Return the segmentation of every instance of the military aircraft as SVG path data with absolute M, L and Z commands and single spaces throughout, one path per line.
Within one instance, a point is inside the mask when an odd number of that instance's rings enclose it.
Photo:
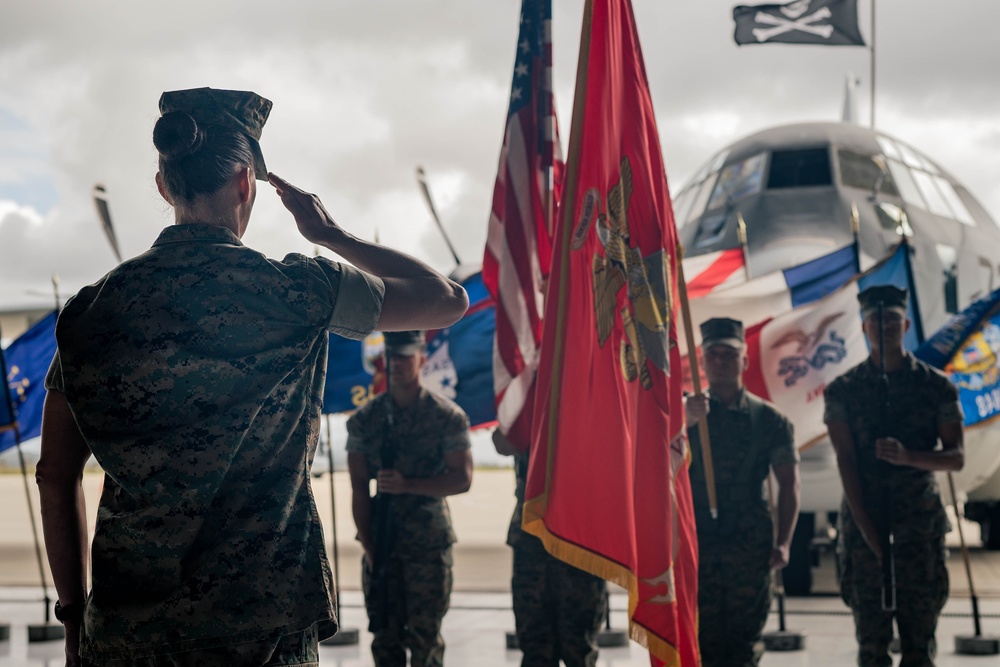
M 905 234 L 911 247 L 917 295 L 925 332 L 930 335 L 952 314 L 1000 285 L 1000 227 L 960 182 L 916 148 L 884 133 L 846 122 L 819 122 L 787 125 L 756 132 L 720 150 L 678 192 L 673 201 L 679 234 L 688 258 L 741 246 L 738 218 L 745 219 L 747 268 L 751 278 L 800 264 L 853 242 L 852 207 L 858 211 L 860 252 L 865 263 L 883 257 Z M 802 452 L 802 511 L 784 581 L 789 593 L 807 593 L 811 586 L 811 567 L 817 542 L 830 534 L 842 493 L 833 450 L 828 439 Z M 955 477 L 958 490 L 986 504 L 969 506 L 968 514 L 985 520 L 984 537 L 991 518 L 1000 539 L 1000 482 L 1000 449 L 985 442 L 966 442 L 966 469 Z

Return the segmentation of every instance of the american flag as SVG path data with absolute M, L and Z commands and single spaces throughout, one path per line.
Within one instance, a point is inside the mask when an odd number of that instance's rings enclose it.
M 538 351 L 541 339 L 544 290 L 551 263 L 553 210 L 558 201 L 563 167 L 554 110 L 551 80 L 551 0 L 522 0 L 520 26 L 509 106 L 493 199 L 483 266 L 483 280 L 497 304 L 494 346 L 494 387 L 499 428 L 519 449 L 526 450 L 529 445 Z

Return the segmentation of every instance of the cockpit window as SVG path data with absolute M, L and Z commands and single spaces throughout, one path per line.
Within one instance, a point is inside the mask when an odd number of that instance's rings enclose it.
M 955 218 L 964 224 L 972 226 L 975 222 L 971 214 L 951 184 L 939 176 L 934 176 L 933 179 L 939 190 L 954 214 Z
M 937 188 L 931 175 L 921 170 L 915 169 L 910 171 L 931 212 L 942 217 L 951 218 L 955 217 L 943 196 Z
M 675 221 L 679 229 L 702 214 L 705 210 L 705 206 L 716 182 L 719 170 L 729 153 L 728 149 L 720 152 L 704 165 L 699 170 L 691 180 L 674 199 Z
M 881 156 L 866 155 L 842 148 L 837 151 L 842 186 L 862 189 L 870 193 L 880 193 L 892 196 L 899 196 L 899 192 L 893 179 L 892 175 Z
M 708 202 L 706 210 L 713 210 L 724 205 L 731 205 L 736 201 L 761 192 L 765 153 L 760 153 L 751 157 L 726 167 L 721 171 L 711 196 Z
M 832 181 L 829 152 L 825 146 L 821 148 L 778 151 L 772 153 L 767 185 L 768 189 L 790 188 L 831 185 Z

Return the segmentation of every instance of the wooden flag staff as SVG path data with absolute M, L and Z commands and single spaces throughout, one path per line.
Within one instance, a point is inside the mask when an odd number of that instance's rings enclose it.
M 694 392 L 698 397 L 703 395 L 701 384 L 700 371 L 691 318 L 686 283 L 683 270 L 683 262 L 684 250 L 680 243 L 677 248 L 677 282 L 686 339 L 687 343 L 689 364 Z M 714 471 L 708 427 L 706 418 L 702 418 L 698 423 L 700 443 L 707 487 L 710 513 L 713 519 L 718 519 L 718 510 Z

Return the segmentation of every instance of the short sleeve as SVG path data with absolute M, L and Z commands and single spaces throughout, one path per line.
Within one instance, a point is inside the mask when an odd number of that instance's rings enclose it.
M 46 375 L 44 382 L 44 387 L 48 390 L 54 390 L 65 394 L 65 385 L 62 371 L 60 354 L 57 349 Z
M 845 402 L 839 396 L 838 385 L 834 384 L 827 387 L 824 391 L 825 408 L 824 409 L 824 423 L 828 424 L 832 422 L 842 422 L 847 423 L 849 420 Z
M 375 330 L 381 314 L 385 288 L 383 281 L 379 278 L 347 264 L 339 264 L 340 274 L 339 288 L 328 328 L 332 332 L 350 339 L 361 340 Z
M 794 427 L 788 419 L 780 415 L 776 415 L 776 422 L 772 430 L 770 454 L 770 463 L 772 467 L 798 463 L 799 455 L 794 443 Z
M 471 449 L 471 441 L 469 433 L 469 429 L 470 421 L 464 412 L 457 411 L 449 419 L 443 434 L 443 451 L 447 452 L 451 451 Z
M 960 423 L 964 422 L 964 417 L 957 389 L 950 381 L 944 381 L 942 393 L 938 408 L 937 421 L 939 425 L 958 422 Z
M 364 429 L 363 416 L 361 412 L 357 412 L 349 418 L 347 422 L 347 427 L 348 435 L 346 443 L 346 451 L 356 453 L 364 453 L 365 449 L 366 437 L 364 433 Z

